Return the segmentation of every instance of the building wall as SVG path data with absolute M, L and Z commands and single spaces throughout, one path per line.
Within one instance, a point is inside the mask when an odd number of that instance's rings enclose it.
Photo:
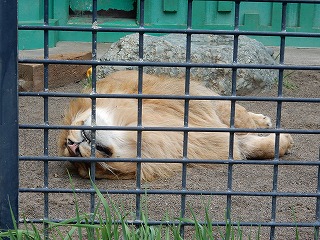
M 239 18 L 240 30 L 257 31 L 266 31 L 277 32 L 281 30 L 281 4 L 272 2 L 268 3 L 242 2 L 240 6 L 240 14 Z M 218 1 L 200 1 L 194 0 L 192 18 L 193 28 L 205 29 L 232 30 L 234 21 L 234 2 Z M 182 29 L 186 27 L 187 19 L 186 20 L 187 0 L 145 0 L 145 25 L 158 28 L 174 28 Z M 92 8 L 92 0 L 49 0 L 49 16 L 50 20 L 49 24 L 55 26 L 83 26 L 88 27 L 92 26 L 89 14 Z M 106 1 L 98 0 L 98 10 L 105 10 L 98 18 L 98 25 L 101 27 L 138 27 L 138 21 L 137 4 L 139 4 L 139 0 L 122 0 L 124 1 L 112 0 Z M 320 32 L 320 4 L 298 4 L 288 3 L 287 20 L 287 31 L 316 33 Z M 43 0 L 34 0 L 31 5 L 29 0 L 19 0 L 19 25 L 43 25 Z M 19 49 L 34 49 L 43 47 L 43 35 L 41 31 L 23 30 L 19 30 Z M 91 41 L 91 32 L 50 31 L 49 39 L 50 47 L 54 46 L 58 41 Z M 297 41 L 297 38 L 291 38 L 287 37 L 287 46 L 319 47 L 320 43 L 312 38 L 302 38 Z M 119 33 L 98 33 L 98 41 L 103 42 L 114 42 L 128 33 L 123 32 Z M 279 45 L 280 37 L 266 37 L 252 36 L 267 45 Z M 122 14 L 121 18 L 114 18 L 117 13 Z M 103 14 L 113 14 L 112 18 L 103 15 Z

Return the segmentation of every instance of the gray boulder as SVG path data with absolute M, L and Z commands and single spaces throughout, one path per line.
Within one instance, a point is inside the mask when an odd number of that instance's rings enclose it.
M 191 63 L 203 63 L 228 64 L 232 63 L 233 55 L 233 36 L 219 35 L 204 35 L 192 34 L 191 51 Z M 165 36 L 155 37 L 157 36 L 144 35 L 143 60 L 153 62 L 186 63 L 186 35 L 180 34 L 170 34 Z M 277 70 L 261 69 L 237 69 L 237 83 L 236 87 L 238 95 L 246 95 L 258 92 L 272 85 L 277 75 Z M 208 87 L 220 94 L 227 95 L 231 93 L 231 81 L 232 70 L 229 68 L 202 68 L 191 68 L 191 77 L 202 82 Z M 275 61 L 272 56 L 273 52 L 261 43 L 245 36 L 239 36 L 238 59 L 238 63 L 247 64 L 259 64 L 274 65 Z M 100 61 L 139 61 L 139 47 L 138 34 L 132 34 L 124 37 L 112 44 L 107 52 L 101 57 Z M 185 73 L 185 68 L 181 67 L 144 67 L 144 72 L 152 74 L 165 74 L 174 77 L 183 77 Z M 117 66 L 99 66 L 97 74 L 98 78 L 102 78 L 108 74 L 115 71 L 137 69 L 137 67 Z

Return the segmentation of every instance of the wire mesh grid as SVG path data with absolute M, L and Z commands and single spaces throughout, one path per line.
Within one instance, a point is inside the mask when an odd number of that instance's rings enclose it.
M 50 164 L 86 160 L 91 162 L 91 177 L 95 180 L 95 163 L 103 161 L 107 162 L 118 161 L 138 163 L 135 183 L 126 189 L 116 187 L 108 181 L 100 186 L 101 193 L 113 196 L 118 195 L 127 204 L 131 204 L 134 214 L 132 224 L 141 224 L 141 211 L 145 195 L 150 198 L 154 196 L 160 199 L 172 196 L 180 206 L 176 217 L 185 218 L 188 214 L 188 200 L 210 197 L 221 198 L 224 205 L 218 207 L 225 211 L 222 218 L 212 222 L 212 226 L 225 226 L 229 220 L 236 226 L 258 228 L 265 228 L 269 239 L 275 239 L 277 235 L 276 229 L 287 228 L 306 228 L 316 240 L 319 235 L 320 218 L 319 205 L 320 201 L 319 166 L 319 159 L 293 161 L 289 158 L 283 160 L 279 158 L 279 142 L 281 133 L 288 133 L 307 136 L 320 134 L 320 130 L 316 128 L 312 129 L 284 128 L 281 123 L 282 118 L 283 104 L 292 103 L 305 103 L 316 104 L 320 102 L 320 98 L 298 97 L 283 97 L 284 79 L 284 70 L 305 70 L 320 71 L 320 66 L 292 65 L 285 65 L 285 59 L 286 37 L 304 37 L 313 38 L 317 41 L 320 37 L 320 33 L 302 32 L 286 32 L 287 6 L 292 3 L 315 4 L 315 1 L 275 1 L 281 4 L 282 13 L 281 28 L 278 32 L 260 31 L 243 31 L 239 29 L 239 17 L 242 1 L 234 1 L 234 30 L 226 30 L 192 29 L 192 8 L 195 1 L 189 0 L 187 10 L 187 23 L 184 29 L 151 28 L 144 25 L 145 11 L 144 0 L 139 0 L 139 28 L 118 28 L 92 27 L 50 26 L 49 21 L 49 0 L 44 0 L 44 26 L 31 26 L 27 25 L 19 26 L 19 30 L 38 30 L 44 32 L 44 50 L 43 59 L 19 59 L 19 63 L 38 63 L 44 65 L 44 81 L 43 92 L 19 92 L 20 99 L 26 97 L 41 99 L 43 120 L 40 124 L 32 123 L 20 123 L 19 127 L 20 131 L 42 131 L 42 152 L 37 156 L 21 155 L 19 159 L 20 163 L 35 162 L 43 164 L 42 184 L 38 186 L 31 185 L 19 187 L 20 195 L 27 195 L 35 199 L 42 194 L 37 203 L 43 208 L 43 216 L 38 218 L 28 218 L 26 222 L 42 223 L 44 218 L 58 222 L 64 220 L 51 213 L 55 203 L 51 201 L 55 196 L 74 193 L 85 196 L 84 204 L 94 213 L 96 204 L 96 193 L 93 187 L 87 184 L 75 188 L 56 186 L 54 182 L 50 182 Z M 209 189 L 202 187 L 191 189 L 188 184 L 190 177 L 187 168 L 187 164 L 208 163 L 212 164 L 211 160 L 188 159 L 188 138 L 190 132 L 229 132 L 229 157 L 226 161 L 217 159 L 214 163 L 225 165 L 226 189 Z M 49 58 L 49 35 L 51 31 L 84 31 L 92 35 L 92 60 L 58 60 Z M 192 38 L 193 34 L 201 34 L 230 35 L 234 37 L 232 63 L 228 64 L 202 63 L 192 63 L 191 58 Z M 139 61 L 98 61 L 97 56 L 97 42 L 98 34 L 103 32 L 126 32 L 139 34 Z M 180 67 L 185 68 L 185 92 L 183 96 L 148 95 L 143 93 L 143 69 L 148 66 L 165 67 Z M 164 34 L 177 33 L 184 34 L 186 46 L 185 62 L 179 63 L 145 61 L 143 53 L 144 47 L 144 36 L 149 33 L 160 33 Z M 133 95 L 119 94 L 100 94 L 96 92 L 97 65 L 120 66 L 138 66 L 138 93 Z M 90 94 L 70 92 L 52 91 L 48 86 L 50 64 L 92 65 L 92 81 Z M 138 99 L 138 112 L 137 126 L 126 127 L 116 126 L 96 126 L 96 102 L 97 98 L 127 98 Z M 95 135 L 97 130 L 126 130 L 135 131 L 137 135 L 136 158 L 132 159 L 111 158 L 101 159 L 95 158 Z M 232 87 L 231 94 L 227 96 L 191 96 L 189 87 L 191 68 L 215 68 L 232 69 Z M 189 127 L 188 123 L 189 105 L 190 100 L 227 100 L 231 102 L 230 119 L 230 129 L 216 128 Z M 143 99 L 175 99 L 184 101 L 184 127 L 151 127 L 143 126 L 142 118 Z M 238 63 L 239 37 L 243 35 L 252 36 L 272 36 L 279 37 L 279 64 L 275 65 L 251 64 Z M 275 133 L 275 158 L 271 160 L 233 160 L 233 150 L 235 133 L 248 131 L 262 133 Z M 141 140 L 144 131 L 178 131 L 183 132 L 183 155 L 181 159 L 147 159 L 142 156 Z M 63 99 L 80 98 L 90 98 L 92 102 L 92 126 L 66 126 L 59 124 L 51 124 L 49 113 L 50 102 L 57 98 Z M 236 88 L 238 69 L 274 69 L 278 71 L 278 84 L 276 96 L 238 96 Z M 91 157 L 87 158 L 74 157 L 70 158 L 54 156 L 50 154 L 52 133 L 62 129 L 70 129 L 91 130 Z M 274 128 L 254 130 L 250 129 L 236 129 L 234 125 L 235 115 L 235 106 L 238 101 L 245 102 L 274 103 L 276 123 Z M 143 162 L 166 163 L 182 163 L 182 170 L 179 177 L 180 183 L 171 189 L 171 184 L 167 189 L 163 187 L 147 189 L 141 180 L 141 166 Z M 313 184 L 316 190 L 304 192 L 279 191 L 279 182 L 282 177 L 281 173 L 286 166 L 312 167 L 317 169 L 317 182 Z M 235 177 L 242 166 L 253 168 L 263 166 L 268 167 L 270 174 L 271 189 L 266 191 L 241 189 L 235 190 Z M 278 217 L 278 206 L 283 199 L 312 199 L 312 217 L 305 221 L 286 220 Z M 239 217 L 238 222 L 234 221 L 233 209 L 237 207 L 237 199 L 246 198 L 259 202 L 264 197 L 270 203 L 262 207 L 268 212 L 260 218 L 250 220 Z M 92 0 L 92 23 L 97 23 L 97 0 Z M 157 219 L 148 222 L 155 225 L 166 224 L 178 224 L 180 221 L 165 221 Z M 182 235 L 187 235 L 188 227 L 193 224 L 183 221 L 181 231 Z M 267 2 L 265 1 L 245 1 L 249 2 Z

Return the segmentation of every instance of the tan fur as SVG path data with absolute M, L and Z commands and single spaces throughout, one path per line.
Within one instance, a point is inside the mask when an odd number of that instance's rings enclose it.
M 163 127 L 184 127 L 184 100 L 162 99 L 143 99 L 142 126 Z M 137 126 L 137 115 L 138 103 L 137 99 L 105 98 L 99 98 L 96 105 L 96 124 L 106 126 Z M 229 158 L 229 132 L 188 132 L 188 159 L 200 159 L 225 160 Z M 142 131 L 142 158 L 182 159 L 183 155 L 183 133 L 172 131 Z M 188 127 L 228 128 L 230 120 L 230 103 L 223 101 L 189 100 L 189 110 Z M 111 131 L 96 130 L 96 142 L 108 151 L 96 149 L 96 157 L 135 158 L 137 154 L 137 133 L 133 131 Z M 235 134 L 233 159 L 237 160 L 247 158 L 265 159 L 274 157 L 275 135 L 265 137 L 254 134 Z M 111 74 L 97 83 L 97 93 L 138 94 L 138 73 L 134 71 L 122 71 Z M 77 156 L 90 157 L 91 153 L 89 141 L 83 135 L 91 135 L 88 131 L 82 132 L 78 130 L 62 130 L 59 140 L 59 153 L 63 156 Z M 143 94 L 184 95 L 184 80 L 159 77 L 143 74 Z M 96 177 L 111 179 L 133 179 L 136 174 L 136 162 L 117 162 L 107 163 L 100 162 L 96 164 Z M 80 98 L 72 101 L 64 119 L 64 125 L 91 125 L 91 99 Z M 236 103 L 235 128 L 271 128 L 271 119 L 261 114 L 256 114 L 249 112 L 243 107 Z M 168 177 L 182 168 L 180 163 L 142 163 L 142 180 L 150 181 L 160 177 Z M 217 94 L 196 82 L 192 81 L 190 87 L 190 95 L 212 96 Z M 293 141 L 290 134 L 282 134 L 280 140 L 280 155 L 282 156 L 292 148 Z M 77 162 L 73 163 L 81 176 L 87 178 L 90 164 L 85 162 Z M 90 93 L 90 89 L 84 91 Z
M 251 129 L 264 128 L 271 128 L 272 126 L 271 120 L 269 117 L 265 116 L 262 114 L 257 114 L 250 112 L 249 112 L 242 106 L 238 104 L 235 104 L 235 112 L 234 127 L 237 128 L 247 128 Z M 231 105 L 229 102 L 225 101 L 216 101 L 214 104 L 214 109 L 216 113 L 222 122 L 228 126 L 230 126 L 230 115 Z M 246 133 L 237 133 L 240 134 L 248 134 Z

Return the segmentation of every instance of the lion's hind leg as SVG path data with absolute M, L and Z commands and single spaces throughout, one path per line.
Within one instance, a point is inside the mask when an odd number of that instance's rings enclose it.
M 249 159 L 270 159 L 275 157 L 275 144 L 276 138 L 275 134 L 271 134 L 267 136 L 261 136 L 253 134 L 244 135 L 238 136 L 239 144 L 240 144 L 241 152 Z M 290 134 L 280 134 L 279 149 L 279 158 L 290 152 L 293 145 L 293 140 Z

